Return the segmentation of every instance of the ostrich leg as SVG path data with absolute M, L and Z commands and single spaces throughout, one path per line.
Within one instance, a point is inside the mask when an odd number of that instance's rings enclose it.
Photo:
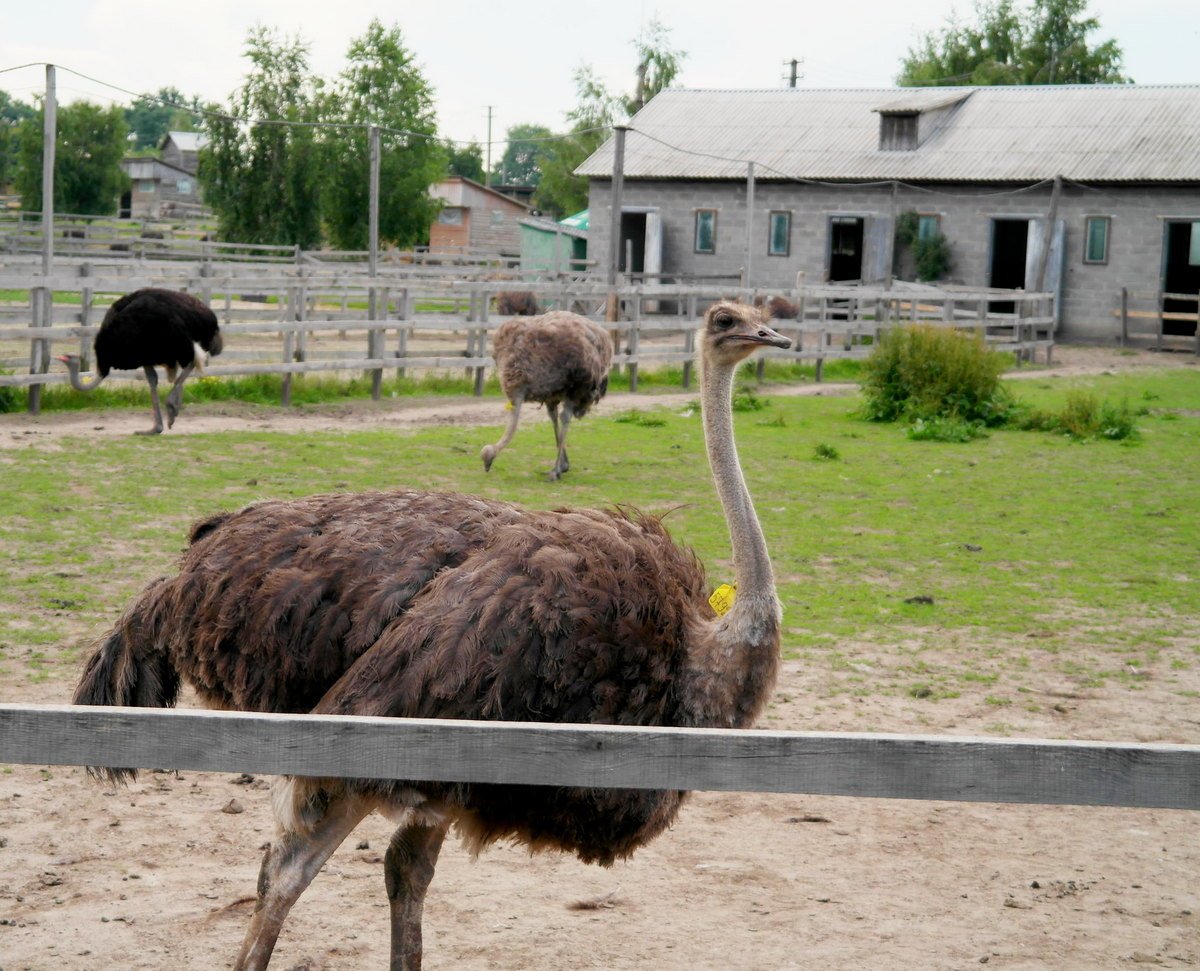
M 291 908 L 330 856 L 368 812 L 370 807 L 359 800 L 335 797 L 309 833 L 286 832 L 270 844 L 264 854 L 258 881 L 258 898 L 253 916 L 234 966 L 235 971 L 263 971 L 267 966 L 284 921 Z
M 194 369 L 194 364 L 187 364 L 180 372 L 174 382 L 172 389 L 166 398 L 167 422 L 167 427 L 172 428 L 176 418 L 182 409 L 182 391 L 184 382 Z
M 519 393 L 511 400 L 512 408 L 509 417 L 508 424 L 502 437 L 495 445 L 485 445 L 481 451 L 481 455 L 484 465 L 485 472 L 489 470 L 495 458 L 510 442 L 514 436 L 518 427 L 520 412 L 524 398 L 523 393 Z
M 149 384 L 151 401 L 154 415 L 154 427 L 148 430 L 135 432 L 135 434 L 148 435 L 160 434 L 163 429 L 162 411 L 158 394 L 158 377 L 155 368 L 150 365 L 145 365 L 143 369 Z
M 393 836 L 385 856 L 385 881 L 391 909 L 391 971 L 420 971 L 422 963 L 422 917 L 425 894 L 434 874 L 434 870 L 446 831 L 446 826 L 409 825 L 399 828 Z
M 557 459 L 549 474 L 549 479 L 553 481 L 558 479 L 569 470 L 569 462 L 566 450 L 566 442 L 568 429 L 573 413 L 569 404 L 564 404 L 562 409 L 561 426 L 556 415 L 553 415 L 558 449 Z

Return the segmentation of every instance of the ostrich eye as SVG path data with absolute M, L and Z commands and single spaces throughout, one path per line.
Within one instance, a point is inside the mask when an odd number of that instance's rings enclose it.
M 729 315 L 723 314 L 715 318 L 714 323 L 718 328 L 727 329 L 733 325 L 734 321 Z

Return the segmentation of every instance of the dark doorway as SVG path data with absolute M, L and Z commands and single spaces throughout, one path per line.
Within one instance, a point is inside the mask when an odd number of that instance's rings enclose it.
M 1007 289 L 1025 289 L 1025 281 L 1029 223 L 1028 219 L 992 219 L 991 262 L 989 284 L 992 288 Z M 1015 313 L 1015 302 L 1003 301 L 989 301 L 989 311 L 997 313 Z
M 131 191 L 125 191 L 120 198 L 118 218 L 126 219 L 131 218 L 131 204 L 132 196 Z
M 1165 251 L 1163 289 L 1164 293 L 1197 294 L 1200 290 L 1200 233 L 1200 222 L 1171 221 L 1165 225 Z M 1197 326 L 1195 321 L 1164 319 L 1162 329 L 1164 335 L 1195 336 Z M 1197 297 L 1187 300 L 1163 299 L 1163 312 L 1193 314 L 1197 312 Z
M 645 266 L 645 247 L 647 214 L 643 212 L 622 212 L 621 217 L 621 245 L 619 257 L 619 270 L 623 272 L 642 273 Z
M 860 217 L 835 216 L 830 218 L 829 231 L 830 246 L 829 269 L 829 278 L 830 282 L 862 280 L 862 272 L 864 231 L 864 219 Z

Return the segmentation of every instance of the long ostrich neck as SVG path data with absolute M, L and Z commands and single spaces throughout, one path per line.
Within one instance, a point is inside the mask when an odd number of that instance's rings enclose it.
M 737 591 L 733 607 L 722 617 L 698 622 L 690 634 L 688 667 L 680 689 L 685 721 L 701 727 L 746 727 L 757 718 L 773 689 L 778 669 L 781 612 L 766 546 L 740 466 L 733 437 L 732 392 L 735 366 L 705 364 L 701 369 L 703 417 L 709 462 L 730 534 Z
M 773 572 L 765 542 L 740 465 L 734 439 L 732 412 L 732 394 L 736 366 L 720 366 L 704 367 L 702 374 L 702 401 L 706 446 L 710 465 L 719 497 L 729 528 L 739 600 L 775 599 Z
M 93 390 L 100 385 L 103 380 L 103 376 L 96 372 L 92 374 L 91 380 L 85 381 L 81 378 L 80 365 L 77 360 L 68 360 L 67 365 L 70 383 L 75 390 L 87 392 Z

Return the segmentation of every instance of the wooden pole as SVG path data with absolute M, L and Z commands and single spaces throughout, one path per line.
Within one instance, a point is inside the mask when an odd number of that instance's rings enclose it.
M 610 232 L 608 252 L 607 281 L 609 289 L 606 317 L 607 321 L 616 321 L 618 317 L 618 304 L 616 292 L 617 277 L 619 273 L 621 217 L 625 142 L 627 127 L 617 125 L 614 129 L 614 151 L 610 207 Z
M 1044 286 L 1045 274 L 1048 263 L 1049 252 L 1053 242 L 1057 212 L 1062 183 L 1062 175 L 1055 175 L 1048 212 L 1046 219 L 1046 227 L 1043 237 L 1043 244 L 1039 255 L 1034 284 L 1031 289 L 1035 292 L 1041 292 Z
M 375 286 L 377 271 L 379 234 L 380 154 L 380 128 L 372 124 L 369 128 L 369 240 L 368 269 L 371 281 L 368 297 L 368 320 L 373 321 L 378 319 L 378 292 Z M 373 329 L 368 332 L 368 357 L 374 359 L 382 355 L 383 333 Z M 380 400 L 383 369 L 379 368 L 372 372 L 371 394 L 373 400 Z
M 46 64 L 43 137 L 42 197 L 42 276 L 47 282 L 53 269 L 54 257 L 54 177 L 56 146 L 56 74 L 54 64 Z M 49 327 L 53 322 L 53 290 L 47 285 L 38 288 L 31 305 L 35 317 L 34 326 Z M 47 372 L 49 344 L 45 339 L 37 339 L 32 344 L 30 369 L 32 374 L 43 374 Z M 28 396 L 28 412 L 35 415 L 40 412 L 41 384 L 32 384 Z
M 747 184 L 746 227 L 747 231 L 746 244 L 745 271 L 744 286 L 754 287 L 753 268 L 753 219 L 755 196 L 755 163 L 751 160 L 747 165 Z

